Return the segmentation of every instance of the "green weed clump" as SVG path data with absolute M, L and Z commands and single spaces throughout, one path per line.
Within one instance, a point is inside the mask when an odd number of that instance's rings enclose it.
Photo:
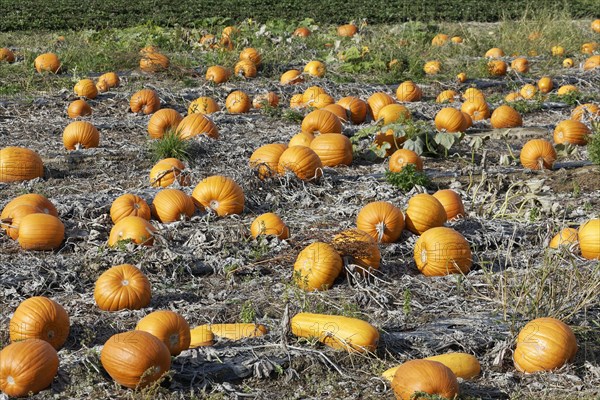
M 431 185 L 431 180 L 425 173 L 417 170 L 414 164 L 408 164 L 399 172 L 386 171 L 385 178 L 387 182 L 405 192 L 409 191 L 417 185 L 427 187 Z
M 166 158 L 175 158 L 184 161 L 189 159 L 190 155 L 190 145 L 188 141 L 182 138 L 173 131 L 167 131 L 163 137 L 164 138 L 151 142 L 150 149 L 154 161 Z

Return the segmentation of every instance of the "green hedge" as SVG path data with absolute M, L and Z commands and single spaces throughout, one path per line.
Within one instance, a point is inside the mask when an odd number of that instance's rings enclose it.
M 432 21 L 494 21 L 504 18 L 519 18 L 526 9 L 533 12 L 540 9 L 566 10 L 575 18 L 599 18 L 598 0 L 572 0 L 568 1 L 540 0 L 465 0 L 461 1 L 441 0 L 424 2 L 420 1 L 376 0 L 362 1 L 329 0 L 309 2 L 294 0 L 265 0 L 261 1 L 247 0 L 173 0 L 166 2 L 155 0 L 92 0 L 85 2 L 78 0 L 58 0 L 46 2 L 35 0 L 0 0 L 0 31 L 82 29 L 122 28 L 151 22 L 163 26 L 202 27 L 218 19 L 230 19 L 233 23 L 249 18 L 262 22 L 277 19 L 296 21 L 312 18 L 318 23 L 330 23 L 337 24 L 364 18 L 371 24 L 401 22 L 409 20 Z

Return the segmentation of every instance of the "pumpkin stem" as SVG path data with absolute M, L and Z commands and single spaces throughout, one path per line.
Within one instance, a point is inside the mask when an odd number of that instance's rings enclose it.
M 377 242 L 381 242 L 385 232 L 386 227 L 384 222 L 382 221 L 381 221 L 376 224 L 377 238 Z
M 12 225 L 13 219 L 11 218 L 6 218 L 4 219 L 0 219 L 0 225 L 3 229 L 14 228 L 12 229 L 16 229 L 19 227 L 17 226 Z

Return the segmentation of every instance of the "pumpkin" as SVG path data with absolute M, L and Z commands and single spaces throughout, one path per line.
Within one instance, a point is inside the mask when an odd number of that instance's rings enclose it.
M 535 96 L 537 92 L 537 87 L 532 84 L 525 84 L 520 90 L 519 92 L 521 96 L 525 99 L 533 99 Z
M 26 148 L 18 147 L 5 147 L 0 150 L 0 182 L 4 183 L 29 180 L 44 176 L 44 167 L 41 157 L 34 151 Z
M 230 37 L 228 38 L 235 37 L 238 33 L 239 35 L 239 30 L 237 27 L 233 26 L 226 26 L 222 31 L 222 36 L 225 37 Z
M 68 150 L 77 150 L 83 148 L 94 148 L 99 146 L 100 134 L 92 123 L 85 121 L 74 121 L 65 127 L 63 134 L 63 141 L 64 147 Z
M 260 65 L 262 61 L 262 57 L 258 50 L 254 48 L 246 48 L 241 51 L 239 58 L 241 60 L 247 60 L 251 61 L 254 65 L 258 66 Z
M 74 92 L 77 96 L 84 97 L 89 99 L 93 99 L 97 97 L 98 91 L 94 82 L 90 79 L 83 79 L 78 81 L 74 88 Z
M 440 362 L 450 369 L 455 375 L 457 377 L 464 379 L 471 379 L 479 375 L 481 371 L 481 367 L 477 358 L 470 354 L 457 352 L 448 353 L 424 358 L 424 360 L 428 360 Z M 396 366 L 385 371 L 382 375 L 383 377 L 391 382 L 393 380 L 395 373 L 399 366 Z
M 409 164 L 413 164 L 418 172 L 423 170 L 423 162 L 420 156 L 413 151 L 408 149 L 397 149 L 391 156 L 389 160 L 389 170 L 392 172 L 400 172 L 405 166 Z
M 563 85 L 557 90 L 557 94 L 558 96 L 567 95 L 572 93 L 575 94 L 579 92 L 579 89 L 574 85 Z
M 374 139 L 374 144 L 377 149 L 383 149 L 384 145 L 389 144 L 385 151 L 385 155 L 386 157 L 390 156 L 401 147 L 402 143 L 406 142 L 407 136 L 397 137 L 396 132 L 392 129 L 385 129 L 385 126 L 384 129 L 376 133 Z
M 304 82 L 304 78 L 301 71 L 294 69 L 285 72 L 281 75 L 280 80 L 280 84 L 283 85 L 292 85 Z
M 214 343 L 214 335 L 209 326 L 207 325 L 202 325 L 189 330 L 191 338 L 189 348 L 194 348 L 208 346 L 212 346 Z
M 265 213 L 260 215 L 254 219 L 250 227 L 251 235 L 255 238 L 261 235 L 272 235 L 277 237 L 278 239 L 283 240 L 289 238 L 289 229 L 277 214 L 273 213 Z
M 592 21 L 590 26 L 591 26 L 592 31 L 597 32 L 595 33 L 600 33 L 600 19 L 596 19 Z
M 215 112 L 220 111 L 220 108 L 216 101 L 210 97 L 206 97 L 202 96 L 203 97 L 199 97 L 191 102 L 188 108 L 188 114 L 198 113 L 201 114 L 210 114 Z
M 139 331 L 147 332 L 159 339 L 167 346 L 171 355 L 176 356 L 183 351 L 188 349 L 191 340 L 189 323 L 179 314 L 169 310 L 161 310 L 150 313 L 139 321 L 135 329 Z
M 184 220 L 191 218 L 195 212 L 195 207 L 194 203 L 190 197 L 179 189 L 164 189 L 156 194 L 151 207 L 153 214 L 161 223 L 166 223 Z
M 61 63 L 57 55 L 53 53 L 45 53 L 38 56 L 34 61 L 34 65 L 38 73 L 41 73 L 46 71 L 51 72 L 55 74 L 58 73 L 61 67 Z
M 504 101 L 508 103 L 513 102 L 519 101 L 524 99 L 520 92 L 511 92 L 505 96 Z
M 440 226 L 436 226 L 424 231 L 416 242 L 414 250 L 414 259 L 419 270 L 426 276 L 440 276 L 455 273 L 461 273 L 465 274 L 469 272 L 472 264 L 472 255 L 469 244 L 463 236 L 458 232 L 451 228 Z
M 581 49 L 581 53 L 590 55 L 594 53 L 598 47 L 598 43 L 594 42 L 590 42 L 582 44 Z
M 410 111 L 404 106 L 399 104 L 393 103 L 394 104 L 389 104 L 383 107 L 379 110 L 378 117 L 379 120 L 383 120 L 383 126 L 390 124 L 395 123 L 400 123 L 412 119 Z
M 165 344 L 159 339 L 147 332 L 138 330 L 114 334 L 105 343 L 100 354 L 100 359 L 103 367 L 114 380 L 121 385 L 130 388 L 143 388 L 152 384 L 158 380 L 170 369 L 171 359 L 169 350 Z
M 255 108 L 260 109 L 264 107 L 277 107 L 279 103 L 279 98 L 276 93 L 272 92 L 268 92 L 268 93 L 255 96 L 252 102 L 252 106 Z
M 234 72 L 236 76 L 247 78 L 253 78 L 257 76 L 257 66 L 250 60 L 245 59 L 238 61 L 234 67 Z
M 351 257 L 358 266 L 358 272 L 364 274 L 365 272 L 372 273 L 372 270 L 379 270 L 381 259 L 381 254 L 376 241 L 371 235 L 363 231 L 356 229 L 349 229 L 335 235 L 332 241 L 332 245 L 342 257 Z
M 579 227 L 578 234 L 579 245 L 581 250 L 582 256 L 587 259 L 600 259 L 600 219 L 591 219 Z
M 453 90 L 445 90 L 440 93 L 436 98 L 436 103 L 451 103 L 455 102 L 455 101 L 458 96 L 457 92 Z
M 61 349 L 69 336 L 70 326 L 69 317 L 64 308 L 56 302 L 46 297 L 40 296 L 35 296 L 27 299 L 20 303 L 10 321 L 9 329 L 11 341 L 15 342 L 30 339 L 40 339 L 46 341 L 50 344 L 57 350 Z
M 584 122 L 588 122 L 600 120 L 600 108 L 596 104 L 590 103 L 585 103 L 579 105 L 572 110 L 571 115 L 571 119 L 574 120 Z
M 320 158 L 323 166 L 327 166 L 334 167 L 340 165 L 350 165 L 353 159 L 352 144 L 347 137 L 339 133 L 326 133 L 317 136 L 310 142 L 310 147 Z
M 150 304 L 151 298 L 151 288 L 149 280 L 138 268 L 130 264 L 122 264 L 112 267 L 100 275 L 95 284 L 94 293 L 94 300 L 100 309 L 106 311 L 117 311 L 125 309 L 136 310 L 146 307 Z
M 11 397 L 27 397 L 31 394 L 35 394 L 50 386 L 58 371 L 59 361 L 58 355 L 55 349 L 47 342 L 43 340 L 33 339 L 29 339 L 10 344 L 0 351 L 0 391 Z
M 130 107 L 131 111 L 135 113 L 142 112 L 147 115 L 155 112 L 160 109 L 160 100 L 157 93 L 151 89 L 143 89 L 133 94 L 130 100 Z
M 485 98 L 484 93 L 475 87 L 471 87 L 467 89 L 466 89 L 462 96 L 464 100 L 474 100 L 472 99 L 481 100 L 485 100 Z
M 367 233 L 378 242 L 385 243 L 392 243 L 399 239 L 403 230 L 405 225 L 403 215 L 400 209 L 388 202 L 382 201 L 378 201 L 369 203 L 362 207 L 357 216 L 356 221 L 357 229 Z
M 586 71 L 594 70 L 596 68 L 600 68 L 600 55 L 595 55 L 590 57 L 584 61 L 583 70 Z
M 179 124 L 183 118 L 180 113 L 173 109 L 169 108 L 165 108 L 157 111 L 153 114 L 148 123 L 147 130 L 151 138 L 156 139 L 161 139 L 168 132 L 175 132 Z
M 507 66 L 506 62 L 505 62 L 501 60 L 492 60 L 488 62 L 487 67 L 489 74 L 493 76 L 503 76 L 506 74 L 508 66 Z
M 310 36 L 311 33 L 309 29 L 305 27 L 297 27 L 299 28 L 295 29 L 292 35 L 298 37 L 306 37 Z
M 278 166 L 278 173 L 282 175 L 289 171 L 295 174 L 299 179 L 308 181 L 319 178 L 322 174 L 322 169 L 323 165 L 319 156 L 311 148 L 303 146 L 291 146 L 282 153 L 279 159 Z
M 199 183 L 194 189 L 192 195 L 192 199 L 196 206 L 201 209 L 212 210 L 219 216 L 224 216 L 234 214 L 239 214 L 243 212 L 245 199 L 243 190 L 234 180 L 228 177 L 218 175 L 214 175 L 206 178 Z
M 538 80 L 537 85 L 540 92 L 546 94 L 550 92 L 553 88 L 553 83 L 551 78 L 547 76 L 544 76 Z
M 449 189 L 445 189 L 443 190 L 439 190 L 432 195 L 442 204 L 446 212 L 446 217 L 448 221 L 464 217 L 465 215 L 465 210 L 460 195 L 454 191 Z
M 135 216 L 140 217 L 146 220 L 149 220 L 151 216 L 151 210 L 145 200 L 138 196 L 133 194 L 123 194 L 114 200 L 110 209 L 110 215 L 112 220 L 115 224 L 124 218 L 130 216 Z
M 219 132 L 217 127 L 209 117 L 203 114 L 193 113 L 195 114 L 190 114 L 183 118 L 179 124 L 176 133 L 180 138 L 186 140 L 198 135 L 204 135 L 214 139 L 219 139 Z
M 145 219 L 141 217 L 130 215 L 119 220 L 111 229 L 108 241 L 108 246 L 112 247 L 118 244 L 119 241 L 126 240 L 130 240 L 134 243 L 147 246 L 152 246 L 154 241 L 154 234 L 156 233 L 156 229 Z
M 70 118 L 74 119 L 78 117 L 90 115 L 92 114 L 92 109 L 86 101 L 82 99 L 78 99 L 70 103 L 67 109 L 67 113 Z
M 522 57 L 521 57 L 514 59 L 511 63 L 511 69 L 515 71 L 521 73 L 527 73 L 529 70 L 529 64 L 527 59 Z
M 520 154 L 520 161 L 523 167 L 533 170 L 547 169 L 551 169 L 557 157 L 556 151 L 550 142 L 544 139 L 531 139 L 523 147 Z
M 516 341 L 516 347 L 513 355 L 513 359 L 515 367 L 518 371 L 529 373 L 541 371 L 550 371 L 556 369 L 573 360 L 577 351 L 577 342 L 574 334 L 570 327 L 561 321 L 554 318 L 549 318 L 537 318 L 527 323 L 520 331 Z
M 461 111 L 461 112 L 463 115 L 464 120 L 464 124 L 461 130 L 461 131 L 465 132 L 467 129 L 471 127 L 473 123 L 470 114 Z
M 450 38 L 447 34 L 439 33 L 434 36 L 431 42 L 431 45 L 434 46 L 441 46 L 447 43 L 450 39 Z
M 315 137 L 313 133 L 307 132 L 300 132 L 292 137 L 288 143 L 288 147 L 297 146 L 303 146 L 310 147 L 310 144 Z
M 185 165 L 179 160 L 175 158 L 166 158 L 168 159 L 163 159 L 157 162 L 151 170 L 149 176 L 150 184 L 155 187 L 166 187 L 172 185 L 176 179 L 181 186 L 187 186 L 190 184 L 189 177 L 185 172 Z
M 317 132 L 322 134 L 329 133 L 342 133 L 342 126 L 341 122 L 337 116 L 330 112 L 325 110 L 314 110 L 305 116 L 301 124 L 301 131 L 306 132 L 313 133 Z
M 157 52 L 145 53 L 141 59 L 140 58 L 139 66 L 142 71 L 150 73 L 161 72 L 169 68 L 170 62 L 169 58 L 165 55 L 161 53 Z
M 562 56 L 565 54 L 565 50 L 563 46 L 557 45 L 556 46 L 552 46 L 551 51 L 552 56 Z
M 29 250 L 53 250 L 59 248 L 64 239 L 64 225 L 57 217 L 49 214 L 41 213 L 33 213 L 27 215 L 21 219 L 18 232 L 18 242 L 22 249 Z
M 560 144 L 567 143 L 577 145 L 586 145 L 591 134 L 590 130 L 584 123 L 573 120 L 562 120 L 555 128 L 553 135 L 555 144 Z
M 504 57 L 505 55 L 504 51 L 502 49 L 498 48 L 490 48 L 485 54 L 485 58 L 495 58 Z
M 382 108 L 390 104 L 396 103 L 393 97 L 388 94 L 384 92 L 375 92 L 367 99 L 367 103 L 370 110 L 371 115 L 374 120 L 379 120 L 379 113 Z
M 337 101 L 339 105 L 346 109 L 350 120 L 354 124 L 360 124 L 364 122 L 366 118 L 367 112 L 367 103 L 359 98 L 351 96 L 347 96 Z
M 451 39 L 451 43 L 456 44 L 464 43 L 463 42 L 463 38 L 459 36 L 453 36 Z
M 9 49 L 5 47 L 4 48 L 0 48 L 0 62 L 2 62 L 13 63 L 15 60 L 15 56 L 13 52 Z
M 322 290 L 326 290 L 330 288 L 343 269 L 343 263 L 341 258 L 334 247 L 326 243 L 320 242 L 315 242 L 304 248 L 297 256 L 294 266 L 293 281 L 301 288 L 307 291 Z
M 569 247 L 573 245 L 578 243 L 578 233 L 577 229 L 571 228 L 564 228 L 553 237 L 549 243 L 548 247 L 553 249 L 557 249 L 562 246 Z
M 309 102 L 305 103 L 307 106 L 312 107 L 319 109 L 323 108 L 328 105 L 331 105 L 335 103 L 335 100 L 330 95 L 326 93 L 322 93 L 322 94 L 317 95 L 312 102 Z
M 325 90 L 322 88 L 318 86 L 310 86 L 303 92 L 302 96 L 302 100 L 303 104 L 308 105 L 312 104 L 318 96 L 322 94 L 326 94 Z
M 159 48 L 156 46 L 152 45 L 148 45 L 139 50 L 139 54 L 143 56 L 149 54 L 159 52 Z
M 376 350 L 380 336 L 378 330 L 373 326 L 367 322 L 356 318 L 352 318 L 343 316 L 307 313 L 302 312 L 295 315 L 290 321 L 292 333 L 297 336 L 305 338 L 315 338 L 326 345 L 335 349 L 341 349 L 351 352 L 373 352 Z
M 456 398 L 459 393 L 459 385 L 456 377 L 452 371 L 446 366 L 438 361 L 417 359 L 406 362 L 399 366 L 395 373 L 392 383 L 392 387 L 397 400 L 409 400 L 423 398 L 414 395 L 421 392 L 441 398 L 450 400 Z
M 457 82 L 462 83 L 466 82 L 467 78 L 467 77 L 466 73 L 462 72 L 458 74 L 457 74 L 456 78 Z
M 320 78 L 324 76 L 326 72 L 326 68 L 325 64 L 319 61 L 315 60 L 308 62 L 304 67 L 303 72 L 314 77 L 318 77 Z
M 228 112 L 235 114 L 240 113 L 245 113 L 249 111 L 251 107 L 251 102 L 249 97 L 244 91 L 237 90 L 232 92 L 227 96 L 225 105 Z
M 466 113 L 475 121 L 484 120 L 490 117 L 490 113 L 488 105 L 484 98 L 476 97 L 467 100 L 463 103 L 460 110 Z
M 436 115 L 434 121 L 437 130 L 441 131 L 444 130 L 448 132 L 460 132 L 463 128 L 465 126 L 465 122 L 463 114 L 460 110 L 450 107 L 445 107 L 440 110 Z
M 262 146 L 255 150 L 251 156 L 249 162 L 251 168 L 256 170 L 259 178 L 263 179 L 274 176 L 278 174 L 277 170 L 279 159 L 282 153 L 287 149 L 287 145 L 278 143 L 273 143 Z
M 562 63 L 563 67 L 566 68 L 570 68 L 574 66 L 574 62 L 572 58 L 565 58 Z
M 98 82 L 96 84 L 98 91 L 103 92 L 108 90 L 112 88 L 118 87 L 120 84 L 120 79 L 118 75 L 114 72 L 109 72 L 102 75 L 98 78 Z
M 435 61 L 429 61 L 425 63 L 423 68 L 424 72 L 428 75 L 434 75 L 438 74 L 441 70 L 441 63 L 438 61 L 433 60 Z
M 225 82 L 230 78 L 231 72 L 227 68 L 217 65 L 215 65 L 208 68 L 206 72 L 205 78 L 207 81 L 211 81 L 216 84 L 220 84 Z
M 198 41 L 201 46 L 206 49 L 214 49 L 218 47 L 218 41 L 216 36 L 212 34 L 204 34 Z
M 502 105 L 495 109 L 491 116 L 490 120 L 492 127 L 497 129 L 502 128 L 510 128 L 519 127 L 523 125 L 522 117 L 515 109 L 508 105 Z
M 352 37 L 357 33 L 358 29 L 356 25 L 352 24 L 344 24 L 337 27 L 337 35 L 343 37 Z
M 259 337 L 268 333 L 267 329 L 264 325 L 251 323 L 233 323 L 231 324 L 209 324 L 208 327 L 214 336 L 225 338 L 231 340 L 238 340 L 246 338 Z
M 396 97 L 399 101 L 406 102 L 411 102 L 420 101 L 422 97 L 422 91 L 418 85 L 411 81 L 405 81 L 400 84 L 396 91 Z
M 58 216 L 58 212 L 53 203 L 48 200 L 45 196 L 33 193 L 18 196 L 6 204 L 0 215 L 0 219 L 10 218 L 10 215 L 15 208 L 25 205 L 35 207 L 40 213 L 44 213 L 56 216 Z
M 406 211 L 405 212 L 405 224 L 407 229 L 416 234 L 419 235 L 431 228 L 442 226 L 446 221 L 447 218 L 445 209 L 438 199 L 431 195 L 425 193 L 421 193 L 415 195 L 409 199 Z
M 348 111 L 340 105 L 338 104 L 329 104 L 322 108 L 322 109 L 330 112 L 337 116 L 340 120 L 340 122 L 344 123 L 348 122 Z

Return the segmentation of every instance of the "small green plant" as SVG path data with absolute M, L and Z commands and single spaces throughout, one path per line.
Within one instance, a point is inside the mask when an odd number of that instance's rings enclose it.
M 256 312 L 254 308 L 254 306 L 251 300 L 247 300 L 242 306 L 239 317 L 241 323 L 251 323 L 255 320 L 256 316 Z
M 543 106 L 543 101 L 541 98 L 537 98 L 534 100 L 521 100 L 505 103 L 517 111 L 521 114 L 525 114 L 535 112 L 541 110 Z
M 154 161 L 166 158 L 175 158 L 181 160 L 188 160 L 190 156 L 189 152 L 190 148 L 189 142 L 182 138 L 173 131 L 168 131 L 164 134 L 163 138 L 152 142 L 150 148 Z
M 291 122 L 301 122 L 304 118 L 304 114 L 301 112 L 296 110 L 290 109 L 286 109 L 282 114 L 283 119 L 287 120 Z
M 410 315 L 411 311 L 411 302 L 412 296 L 411 292 L 409 288 L 408 288 L 404 290 L 403 295 L 404 296 L 403 303 L 403 311 L 406 316 Z
M 399 172 L 386 171 L 385 176 L 386 181 L 392 185 L 406 192 L 411 190 L 416 185 L 427 187 L 431 184 L 430 178 L 423 172 L 417 170 L 414 164 L 408 164 Z
M 587 145 L 587 149 L 589 158 L 593 163 L 600 166 L 600 126 L 597 128 L 595 128 L 595 132 L 591 135 Z

